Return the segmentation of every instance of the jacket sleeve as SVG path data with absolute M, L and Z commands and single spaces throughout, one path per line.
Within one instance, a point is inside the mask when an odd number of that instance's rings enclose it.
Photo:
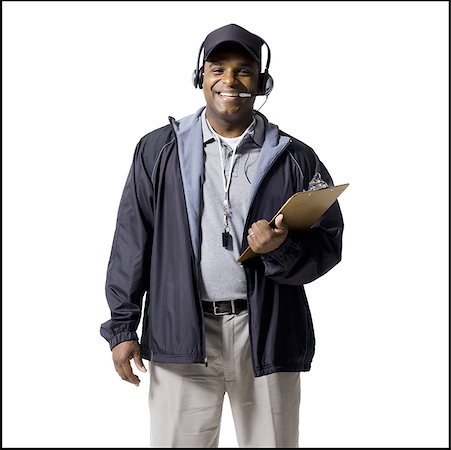
M 264 266 L 266 276 L 281 284 L 302 285 L 310 282 L 323 275 L 340 262 L 342 249 L 343 220 L 338 201 L 336 201 L 308 231 L 297 233 L 289 231 L 286 239 L 279 248 L 269 253 L 260 256 Z M 318 159 L 314 172 L 320 174 L 322 178 L 331 187 L 333 182 L 327 170 Z M 310 180 L 315 173 L 309 173 Z
M 100 333 L 109 343 L 111 350 L 115 345 L 128 340 L 139 340 L 136 332 L 141 316 L 143 295 L 148 288 L 148 284 L 150 257 L 150 245 L 153 232 L 153 186 L 143 160 L 143 146 L 142 139 L 135 149 L 133 160 L 124 188 L 119 206 L 115 231 L 107 271 L 105 288 L 107 301 L 111 312 L 111 319 L 101 325 Z

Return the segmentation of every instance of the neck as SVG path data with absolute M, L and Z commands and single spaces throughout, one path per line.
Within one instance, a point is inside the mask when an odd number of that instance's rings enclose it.
M 206 116 L 211 126 L 215 132 L 224 137 L 231 138 L 240 136 L 249 126 L 252 122 L 253 118 L 252 114 L 245 118 L 240 118 L 240 120 L 236 122 L 226 121 L 220 118 L 212 116 L 209 112 L 207 107 Z

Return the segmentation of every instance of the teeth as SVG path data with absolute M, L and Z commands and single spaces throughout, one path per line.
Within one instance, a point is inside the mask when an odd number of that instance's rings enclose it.
M 239 96 L 237 94 L 225 93 L 220 93 L 219 95 L 224 96 L 231 97 L 235 97 Z

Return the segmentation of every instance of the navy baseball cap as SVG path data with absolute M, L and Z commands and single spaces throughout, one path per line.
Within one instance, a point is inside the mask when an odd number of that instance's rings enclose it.
M 261 59 L 261 48 L 264 43 L 264 40 L 258 36 L 235 24 L 229 24 L 213 31 L 209 34 L 207 36 L 204 42 L 204 61 L 208 59 L 209 56 L 218 45 L 228 42 L 240 44 L 258 63 Z

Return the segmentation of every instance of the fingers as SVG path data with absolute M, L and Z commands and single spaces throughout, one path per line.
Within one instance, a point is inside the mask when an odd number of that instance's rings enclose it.
M 135 386 L 139 386 L 140 380 L 132 371 L 131 365 L 130 365 L 129 361 L 128 361 L 121 364 L 115 364 L 115 366 L 116 370 L 121 378 L 125 381 L 127 381 L 135 385 Z
M 263 233 L 267 233 L 270 228 L 269 226 L 269 222 L 266 220 L 262 219 L 255 222 L 252 224 L 251 228 L 248 229 L 248 237 L 261 238 L 261 237 Z
M 288 227 L 286 223 L 285 223 L 283 219 L 284 219 L 283 214 L 279 214 L 276 218 L 275 221 L 275 225 L 276 227 L 273 231 L 277 233 L 282 233 L 282 234 L 288 231 Z
M 248 230 L 247 242 L 253 252 L 258 254 L 263 253 L 268 253 L 276 249 L 285 241 L 288 231 L 288 227 L 283 219 L 283 215 L 279 214 L 275 219 L 274 228 L 267 220 L 263 219 L 254 222 Z
M 267 236 L 272 233 L 283 234 L 288 231 L 288 226 L 284 220 L 283 214 L 279 214 L 275 219 L 275 227 L 273 228 L 270 226 L 268 221 L 263 219 L 257 221 L 252 224 L 251 228 L 248 229 L 248 237 L 261 238 Z
M 141 359 L 139 345 L 137 341 L 124 341 L 113 348 L 112 355 L 115 368 L 120 377 L 125 381 L 127 381 L 139 387 L 140 380 L 133 372 L 130 364 L 130 360 L 133 359 L 139 370 L 143 372 L 147 371 Z
M 141 372 L 147 372 L 147 370 L 143 362 L 139 353 L 135 353 L 133 356 L 133 359 L 136 366 Z
M 251 228 L 248 229 L 248 233 L 247 240 L 250 247 L 253 252 L 257 253 L 264 253 L 264 243 L 270 239 L 271 228 L 267 220 L 262 219 L 252 224 Z

